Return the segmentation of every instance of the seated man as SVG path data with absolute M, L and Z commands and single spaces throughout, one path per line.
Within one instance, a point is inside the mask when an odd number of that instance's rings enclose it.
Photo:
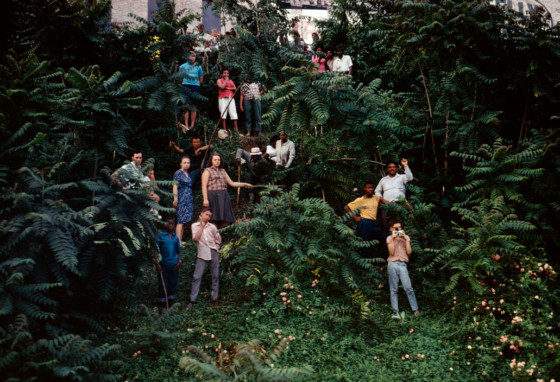
M 201 175 L 201 167 L 206 167 L 207 161 L 209 156 L 207 154 L 204 160 L 207 150 L 214 148 L 212 145 L 206 145 L 201 148 L 201 142 L 199 137 L 193 137 L 191 141 L 192 145 L 183 149 L 180 148 L 172 141 L 169 142 L 169 146 L 177 153 L 182 156 L 183 155 L 187 155 L 191 158 L 191 163 L 189 171 L 189 175 L 193 181 L 193 186 L 200 179 Z
M 112 180 L 122 189 L 130 189 L 139 188 L 141 183 L 144 181 L 144 175 L 141 168 L 142 158 L 142 152 L 136 150 L 131 152 L 131 161 L 125 164 L 111 175 Z
M 367 181 L 364 185 L 364 196 L 356 199 L 344 207 L 345 211 L 350 212 L 355 220 L 358 222 L 358 233 L 364 241 L 369 241 L 376 237 L 381 241 L 385 241 L 387 236 L 386 232 L 383 232 L 376 222 L 377 211 L 379 203 L 384 203 L 388 202 L 379 196 L 374 195 L 374 189 L 373 182 Z M 367 258 L 368 252 L 368 248 L 362 248 L 362 256 Z M 360 210 L 359 215 L 355 215 L 353 211 L 354 211 L 361 207 L 364 207 Z
M 250 153 L 240 148 L 236 153 L 236 160 L 239 165 L 242 159 L 246 160 L 247 168 L 246 181 L 250 184 L 255 185 L 264 184 L 266 175 L 270 166 L 275 163 L 271 160 L 266 158 L 266 154 L 263 155 L 259 147 L 252 147 Z M 253 188 L 249 192 L 249 202 L 255 202 L 255 192 Z

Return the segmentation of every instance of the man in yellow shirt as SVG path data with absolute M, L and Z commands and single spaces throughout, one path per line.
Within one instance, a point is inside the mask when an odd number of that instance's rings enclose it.
M 364 196 L 356 199 L 344 207 L 345 211 L 350 212 L 355 220 L 358 222 L 358 235 L 365 241 L 369 241 L 376 237 L 379 241 L 384 243 L 386 241 L 387 235 L 379 226 L 376 222 L 377 212 L 379 203 L 387 203 L 387 201 L 381 197 L 376 195 L 373 182 L 367 181 L 364 185 Z M 368 249 L 363 247 L 362 252 L 362 256 L 367 258 Z M 356 209 L 362 207 L 358 215 L 355 215 L 353 211 L 358 210 Z

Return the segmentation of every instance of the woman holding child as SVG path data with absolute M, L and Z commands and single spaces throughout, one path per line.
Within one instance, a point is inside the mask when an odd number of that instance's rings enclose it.
M 223 160 L 221 155 L 213 152 L 210 156 L 209 164 L 202 175 L 202 184 L 203 206 L 208 207 L 213 211 L 212 221 L 217 223 L 218 228 L 225 227 L 235 221 L 233 210 L 231 204 L 231 200 L 227 190 L 227 186 L 238 187 L 252 188 L 252 184 L 240 182 L 233 182 L 223 168 Z

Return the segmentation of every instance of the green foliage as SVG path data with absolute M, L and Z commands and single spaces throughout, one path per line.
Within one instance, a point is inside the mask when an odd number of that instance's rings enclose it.
M 273 362 L 277 360 L 280 354 L 287 349 L 290 341 L 288 338 L 285 338 L 267 355 L 261 341 L 257 340 L 253 340 L 245 344 L 241 344 L 237 345 L 233 353 L 224 358 L 221 353 L 216 363 L 202 350 L 194 346 L 189 346 L 188 350 L 202 360 L 200 361 L 191 357 L 184 357 L 180 359 L 179 366 L 186 371 L 198 375 L 205 380 L 220 381 L 298 381 L 312 373 L 313 369 L 309 367 L 297 368 L 293 367 L 285 368 L 276 368 Z
M 238 246 L 236 256 L 231 259 L 231 266 L 237 267 L 239 276 L 249 285 L 259 288 L 266 288 L 274 285 L 287 274 L 302 281 L 319 278 L 331 288 L 345 294 L 351 294 L 354 289 L 361 289 L 369 293 L 374 293 L 369 283 L 372 278 L 379 277 L 374 265 L 382 260 L 361 258 L 358 254 L 359 248 L 372 244 L 362 242 L 345 222 L 349 221 L 349 217 L 341 218 L 335 214 L 331 207 L 320 199 L 302 199 L 298 198 L 299 186 L 295 185 L 290 192 L 283 192 L 273 186 L 263 195 L 259 204 L 254 207 L 252 220 L 235 224 L 227 229 L 247 238 Z

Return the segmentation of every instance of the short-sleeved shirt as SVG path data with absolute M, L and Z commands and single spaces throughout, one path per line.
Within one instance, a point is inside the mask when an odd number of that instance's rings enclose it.
M 195 150 L 192 145 L 188 147 L 183 149 L 183 154 L 185 154 L 189 156 L 191 161 L 190 169 L 193 170 L 200 169 L 207 150 L 200 150 L 198 155 L 196 155 Z M 205 162 L 204 160 L 205 164 L 208 160 L 208 156 L 207 156 Z
M 200 86 L 200 77 L 203 77 L 202 67 L 196 63 L 187 62 L 187 63 L 180 65 L 179 71 L 183 76 L 182 85 L 187 85 Z
M 133 162 L 129 162 L 121 167 L 115 172 L 120 179 L 124 189 L 137 188 L 139 187 L 139 183 L 146 180 L 143 174 L 140 166 L 138 166 Z
M 233 90 L 219 88 L 219 94 L 218 98 L 229 98 L 233 97 L 234 93 Z M 230 88 L 235 86 L 232 80 L 227 80 L 226 83 L 226 87 L 230 87 Z M 221 82 L 223 82 L 223 79 L 220 79 Z
M 209 192 L 210 191 L 226 190 L 227 186 L 226 171 L 221 168 L 216 169 L 212 167 L 208 167 L 206 170 L 209 172 L 209 176 L 207 188 Z
M 172 233 L 170 237 L 168 232 L 164 231 L 156 234 L 156 246 L 159 248 L 162 258 L 160 262 L 163 265 L 176 265 L 178 262 L 178 255 L 181 251 L 180 243 L 179 239 L 174 231 Z
M 409 258 L 406 252 L 406 239 L 403 237 L 396 237 L 388 236 L 386 240 L 387 244 L 393 243 L 393 249 L 394 247 L 393 255 L 390 255 L 387 260 L 389 262 L 400 261 L 404 262 L 408 262 Z
M 243 83 L 240 87 L 240 93 L 244 98 L 244 100 L 247 100 L 260 99 L 260 92 L 261 88 L 260 84 L 254 82 L 252 83 Z
M 365 219 L 376 220 L 378 206 L 380 197 L 375 195 L 370 198 L 367 198 L 363 196 L 354 200 L 355 201 L 348 203 L 348 207 L 349 207 L 351 211 L 354 211 L 360 207 L 365 207 L 360 210 L 360 216 Z
M 338 56 L 333 59 L 332 71 L 335 72 L 342 72 L 344 73 L 349 71 L 353 64 L 351 59 L 349 55 L 344 55 L 342 56 L 344 57 L 340 58 Z

